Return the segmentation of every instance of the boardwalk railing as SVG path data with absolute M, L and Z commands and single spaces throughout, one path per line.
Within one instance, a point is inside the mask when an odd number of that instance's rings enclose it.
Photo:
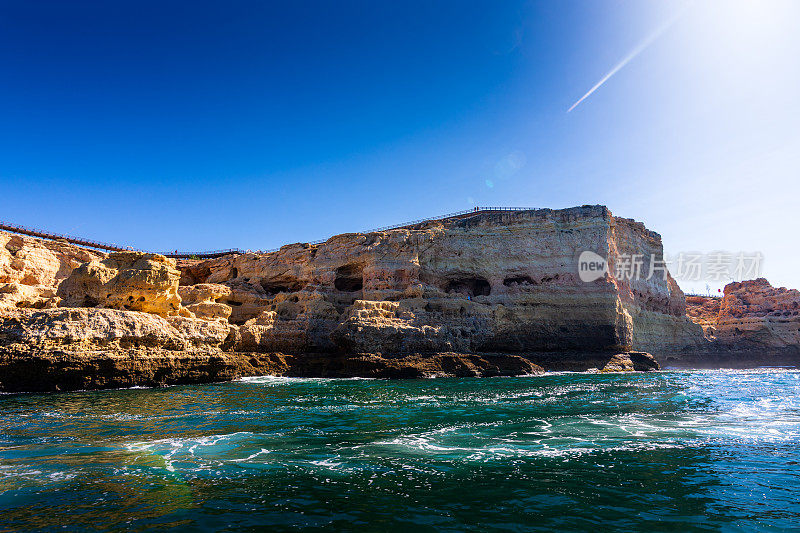
M 0 230 L 44 239 L 62 241 L 90 248 L 106 251 L 120 251 L 135 250 L 131 247 L 126 247 L 65 234 L 58 234 L 41 230 L 8 223 L 0 222 Z M 452 219 L 462 219 L 488 212 L 511 211 L 528 211 L 537 210 L 541 208 L 517 207 L 476 207 L 476 208 L 451 213 L 373 229 L 360 233 L 368 233 L 413 227 L 429 222 Z M 165 256 L 173 258 L 186 259 L 204 259 L 220 257 L 225 255 L 247 253 L 252 251 L 238 248 L 230 248 L 220 250 L 189 252 L 185 251 L 161 252 Z M 251 250 L 255 253 L 268 253 L 280 250 L 279 247 L 268 250 Z M 328 238 L 305 243 L 311 245 L 316 245 L 326 242 Z
M 716 294 L 710 293 L 702 294 L 704 293 L 684 292 L 684 295 L 687 296 L 699 297 L 708 298 L 720 299 L 724 296 L 720 293 Z
M 0 222 L 0 230 L 40 238 L 51 240 L 64 241 L 74 244 L 90 248 L 108 251 L 120 251 L 133 250 L 129 247 L 124 247 L 111 243 L 106 243 L 89 239 L 63 234 L 58 234 L 37 229 L 4 222 Z
M 234 247 L 229 249 L 207 251 L 188 252 L 184 251 L 164 252 L 157 252 L 168 257 L 180 259 L 203 259 L 220 257 L 231 254 L 242 254 L 248 251 Z

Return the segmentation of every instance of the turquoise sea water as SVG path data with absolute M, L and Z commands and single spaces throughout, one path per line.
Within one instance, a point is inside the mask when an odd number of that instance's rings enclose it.
M 111 529 L 238 530 L 476 531 L 571 530 L 774 531 L 800 529 L 800 371 L 764 369 L 748 371 L 663 372 L 643 374 L 560 374 L 518 378 L 407 380 L 402 381 L 259 378 L 217 385 L 39 395 L 0 396 L 0 529 L 51 530 Z

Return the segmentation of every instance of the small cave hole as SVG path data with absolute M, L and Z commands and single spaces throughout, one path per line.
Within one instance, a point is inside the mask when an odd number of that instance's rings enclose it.
M 478 277 L 467 277 L 449 280 L 444 290 L 449 293 L 459 293 L 468 296 L 488 296 L 491 291 L 491 287 L 489 283 L 486 279 Z
M 197 267 L 193 265 L 186 266 L 180 265 L 177 267 L 181 270 L 180 285 L 192 285 L 201 283 L 205 283 L 208 278 L 212 273 L 209 267 Z
M 298 281 L 287 281 L 281 282 L 277 281 L 273 282 L 269 281 L 261 281 L 260 285 L 267 294 L 275 294 L 283 292 L 286 293 L 296 292 L 302 290 L 305 286 L 305 284 Z
M 502 284 L 508 287 L 516 285 L 535 285 L 537 284 L 530 276 L 525 275 L 521 276 L 516 276 L 505 278 Z
M 361 291 L 363 287 L 363 279 L 362 268 L 358 265 L 351 265 L 353 264 L 340 267 L 336 270 L 336 277 L 334 283 L 336 289 L 343 292 L 352 292 Z

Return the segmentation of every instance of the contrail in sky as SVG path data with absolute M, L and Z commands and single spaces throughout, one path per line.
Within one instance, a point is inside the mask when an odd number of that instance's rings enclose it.
M 566 112 L 569 113 L 599 88 L 615 74 L 637 56 L 654 42 L 676 22 L 685 12 L 691 4 L 690 3 L 680 10 L 672 17 L 641 42 L 623 59 L 605 75 L 585 94 L 570 107 Z

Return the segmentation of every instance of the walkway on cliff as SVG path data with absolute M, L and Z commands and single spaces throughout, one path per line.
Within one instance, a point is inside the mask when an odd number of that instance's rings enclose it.
M 60 234 L 0 221 L 0 231 L 34 237 L 49 240 L 64 242 L 84 247 L 105 251 L 135 251 L 133 247 L 107 243 L 65 234 Z M 429 222 L 463 219 L 487 213 L 507 211 L 533 211 L 541 208 L 519 207 L 476 207 L 472 209 L 456 212 L 368 230 L 360 233 L 367 233 L 410 228 Z M 247 250 L 236 248 L 218 250 L 189 252 L 185 251 L 159 252 L 168 257 L 179 259 L 203 259 L 219 257 L 230 254 L 239 254 L 251 252 L 258 253 L 269 253 L 281 249 L 279 247 L 268 250 Z M 306 243 L 312 245 L 324 243 L 328 238 Z

